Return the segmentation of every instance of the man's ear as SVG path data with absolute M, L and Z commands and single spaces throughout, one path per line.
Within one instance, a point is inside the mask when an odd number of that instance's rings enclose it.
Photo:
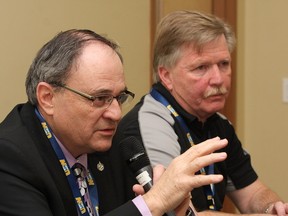
M 158 69 L 158 74 L 160 79 L 162 83 L 168 90 L 172 90 L 172 86 L 173 88 L 172 83 L 171 74 L 165 67 L 161 66 Z
M 40 109 L 44 111 L 47 115 L 52 115 L 54 110 L 53 101 L 54 94 L 53 87 L 49 84 L 45 82 L 40 82 L 37 87 L 36 93 L 37 95 L 38 105 Z

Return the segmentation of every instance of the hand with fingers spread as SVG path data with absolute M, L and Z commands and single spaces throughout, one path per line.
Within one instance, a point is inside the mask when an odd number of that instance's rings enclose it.
M 161 215 L 165 212 L 175 209 L 183 204 L 188 195 L 193 188 L 199 187 L 204 185 L 218 183 L 223 179 L 223 176 L 215 174 L 211 175 L 196 175 L 194 174 L 203 167 L 216 162 L 222 161 L 227 157 L 226 153 L 213 153 L 213 152 L 226 146 L 228 141 L 225 139 L 221 140 L 218 136 L 217 138 L 210 139 L 200 144 L 194 146 L 184 153 L 173 160 L 166 170 L 161 176 L 158 180 L 155 178 L 155 183 L 149 192 L 143 195 L 143 197 L 153 215 Z M 181 211 L 181 208 L 177 210 Z

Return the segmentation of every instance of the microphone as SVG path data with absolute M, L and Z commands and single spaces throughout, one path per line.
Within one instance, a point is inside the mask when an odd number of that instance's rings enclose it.
M 123 140 L 120 144 L 122 152 L 124 159 L 137 180 L 139 184 L 143 186 L 145 192 L 149 191 L 151 188 L 153 184 L 153 170 L 150 164 L 150 161 L 141 143 L 134 136 L 130 136 Z
M 120 144 L 121 149 L 124 159 L 137 180 L 139 184 L 143 186 L 145 192 L 149 191 L 151 188 L 153 184 L 153 169 L 150 163 L 150 161 L 144 148 L 141 143 L 137 138 L 133 136 L 130 136 L 121 141 Z M 164 214 L 167 216 L 175 216 L 177 215 L 173 212 L 168 212 Z

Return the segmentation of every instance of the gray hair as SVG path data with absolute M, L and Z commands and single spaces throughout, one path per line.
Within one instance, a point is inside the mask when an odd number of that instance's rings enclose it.
M 181 48 L 185 45 L 193 44 L 197 51 L 200 53 L 204 45 L 216 39 L 223 34 L 226 39 L 230 54 L 234 49 L 236 42 L 235 36 L 230 26 L 219 18 L 212 15 L 193 11 L 175 11 L 165 16 L 160 22 L 157 27 L 154 48 L 153 66 L 154 74 L 154 82 L 160 81 L 158 74 L 158 67 L 163 66 L 170 68 L 176 64 L 181 55 Z
M 123 59 L 121 55 L 118 50 L 119 46 L 112 41 L 90 30 L 83 29 L 81 30 L 72 29 L 60 33 L 56 35 L 53 39 L 46 43 L 38 52 L 35 58 L 30 67 L 27 75 L 25 84 L 26 88 L 26 93 L 28 97 L 29 102 L 34 105 L 38 104 L 36 92 L 37 86 L 39 82 L 46 82 L 52 85 L 57 86 L 65 84 L 66 80 L 70 76 L 71 68 L 76 65 L 78 57 L 80 56 L 82 51 L 85 46 L 93 41 L 97 41 L 105 44 L 112 48 L 116 52 L 120 59 L 123 64 Z

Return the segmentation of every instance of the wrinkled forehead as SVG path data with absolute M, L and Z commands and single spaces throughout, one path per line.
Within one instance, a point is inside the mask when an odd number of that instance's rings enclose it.
M 183 43 L 180 49 L 185 50 L 189 49 L 194 51 L 199 54 L 201 54 L 204 49 L 208 47 L 212 47 L 223 46 L 223 42 L 227 45 L 227 49 L 229 52 L 227 40 L 224 35 L 225 34 L 222 34 L 216 37 L 204 38 L 203 38 L 200 40 L 194 40 Z

